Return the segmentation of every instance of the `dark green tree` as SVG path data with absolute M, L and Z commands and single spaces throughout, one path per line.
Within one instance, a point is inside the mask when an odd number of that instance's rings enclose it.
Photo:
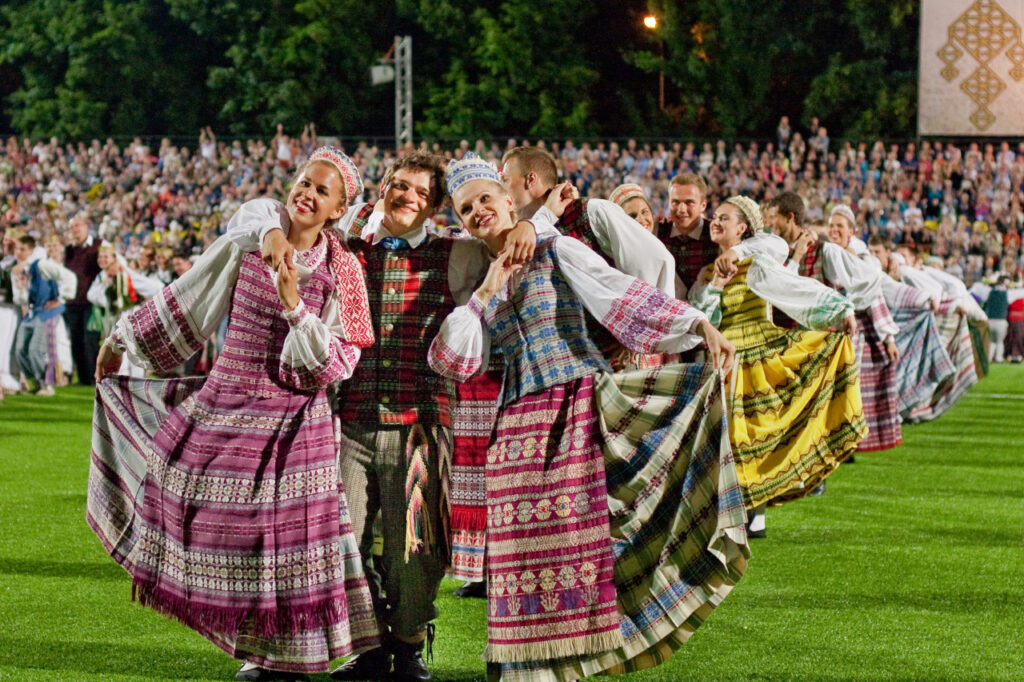
M 220 57 L 209 67 L 206 82 L 209 97 L 218 104 L 218 119 L 235 132 L 269 131 L 279 122 L 293 131 L 314 120 L 322 132 L 342 134 L 365 134 L 380 115 L 391 116 L 389 94 L 369 86 L 369 70 L 392 40 L 387 31 L 389 9 L 383 4 L 362 2 L 355 0 L 302 0 L 296 3 L 271 0 L 213 3 L 196 0 L 166 0 L 175 16 L 187 21 L 196 33 L 212 41 Z
M 204 120 L 203 100 L 191 97 L 196 70 L 192 38 L 185 26 L 170 19 L 162 3 L 135 0 L 120 2 L 99 0 L 34 0 L 0 7 L 0 61 L 19 70 L 20 84 L 6 100 L 5 107 L 13 128 L 27 135 L 79 138 L 101 135 L 195 131 Z
M 419 133 L 444 138 L 526 134 L 533 136 L 586 135 L 595 133 L 592 87 L 600 79 L 581 40 L 576 39 L 592 13 L 592 4 L 583 0 L 511 0 L 504 2 L 422 1 L 404 3 L 406 13 L 414 9 L 420 28 L 447 48 L 447 61 L 425 85 L 426 97 Z
M 869 0 L 846 0 L 845 16 L 849 19 L 848 39 L 830 57 L 824 68 L 819 68 L 805 100 L 805 109 L 808 114 L 816 115 L 847 136 L 860 138 L 872 136 L 911 137 L 916 133 L 919 5 L 915 0 L 897 0 L 887 3 L 876 3 Z

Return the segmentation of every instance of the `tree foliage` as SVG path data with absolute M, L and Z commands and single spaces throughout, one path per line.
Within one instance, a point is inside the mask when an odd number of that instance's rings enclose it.
M 590 17 L 593 5 L 585 0 L 511 0 L 499 3 L 483 3 L 458 0 L 443 3 L 422 0 L 413 7 L 424 31 L 450 47 L 447 66 L 427 88 L 423 130 L 430 134 L 445 136 L 476 136 L 501 133 L 539 135 L 583 135 L 596 133 L 592 115 L 594 104 L 590 90 L 600 77 L 589 60 L 584 44 L 571 39 Z
M 140 0 L 117 2 L 101 0 L 49 0 L 5 5 L 0 12 L 0 61 L 18 66 L 22 83 L 5 101 L 14 129 L 35 136 L 51 135 L 82 137 L 106 134 L 136 134 L 141 131 L 167 129 L 186 121 L 190 130 L 198 125 L 202 109 L 183 97 L 187 92 L 195 69 L 186 52 L 175 49 L 182 46 L 183 27 L 170 19 L 160 5 Z
M 369 89 L 369 68 L 384 50 L 388 38 L 374 41 L 371 27 L 380 26 L 380 6 L 355 0 L 302 0 L 296 3 L 273 0 L 216 3 L 194 0 L 166 0 L 176 18 L 188 19 L 195 33 L 211 42 L 223 57 L 209 68 L 206 83 L 210 97 L 219 104 L 218 119 L 234 131 L 270 130 L 279 122 L 293 130 L 312 120 L 325 130 L 340 131 L 362 130 L 373 119 L 381 101 L 389 101 Z
M 918 3 L 913 0 L 752 0 L 746 3 L 718 0 L 402 0 L 391 3 L 367 3 L 354 0 L 123 0 L 27 0 L 0 6 L 0 96 L 12 129 L 35 136 L 87 137 L 107 134 L 190 133 L 206 123 L 240 134 L 271 131 L 277 122 L 294 131 L 311 120 L 328 133 L 390 135 L 393 123 L 392 88 L 370 86 L 368 73 L 398 33 L 413 35 L 416 137 L 698 135 L 770 135 L 781 114 L 806 122 L 815 115 L 835 134 L 912 136 L 916 104 Z M 643 29 L 641 18 L 650 10 L 660 18 L 656 31 Z M 658 74 L 666 80 L 666 110 L 658 110 Z

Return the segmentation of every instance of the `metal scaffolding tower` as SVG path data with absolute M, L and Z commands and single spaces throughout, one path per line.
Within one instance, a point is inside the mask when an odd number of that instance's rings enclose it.
M 412 73 L 412 36 L 396 36 L 394 46 L 395 86 L 395 140 L 396 148 L 400 149 L 407 143 L 411 143 L 413 139 L 413 106 Z

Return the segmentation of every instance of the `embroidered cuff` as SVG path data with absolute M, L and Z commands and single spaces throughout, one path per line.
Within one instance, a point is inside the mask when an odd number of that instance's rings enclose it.
M 290 310 L 284 309 L 282 315 L 285 320 L 293 327 L 298 325 L 306 315 L 307 311 L 303 301 L 300 299 L 299 304 L 294 309 Z
M 486 305 L 480 301 L 475 292 L 466 304 L 467 308 L 477 317 L 482 319 L 486 308 Z
M 119 354 L 123 354 L 126 350 L 126 345 L 116 330 L 111 332 L 111 333 L 104 342 L 104 344 L 110 347 Z

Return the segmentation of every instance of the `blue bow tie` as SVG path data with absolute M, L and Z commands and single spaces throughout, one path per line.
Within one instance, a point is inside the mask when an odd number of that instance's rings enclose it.
M 384 237 L 378 242 L 380 246 L 388 250 L 396 250 L 410 248 L 410 245 L 408 241 L 404 239 L 395 237 Z

